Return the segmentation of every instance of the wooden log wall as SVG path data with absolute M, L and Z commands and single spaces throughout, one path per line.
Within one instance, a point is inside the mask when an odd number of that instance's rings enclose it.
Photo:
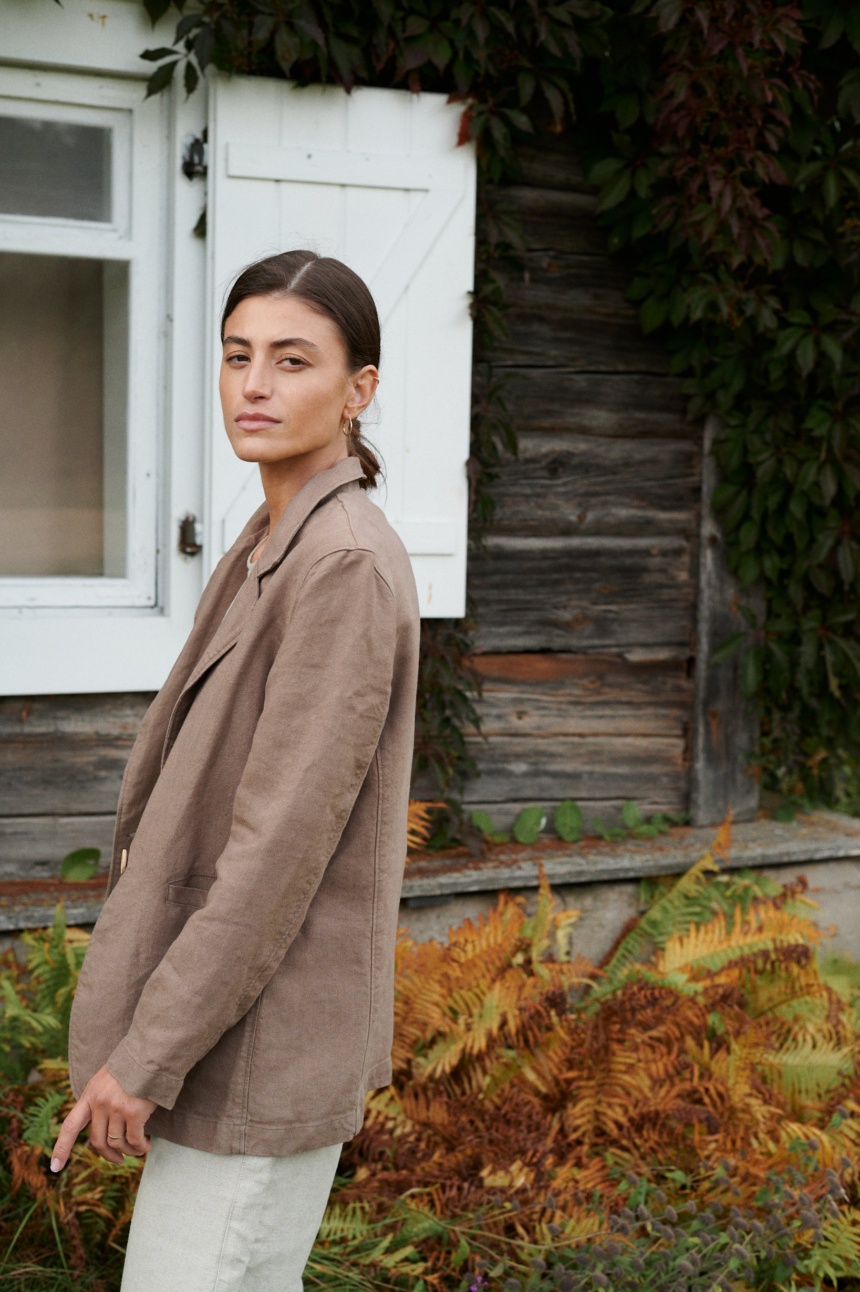
M 642 339 L 633 309 L 625 300 L 626 273 L 607 257 L 595 216 L 595 201 L 574 158 L 561 142 L 550 140 L 524 155 L 524 183 L 507 189 L 503 199 L 522 224 L 527 246 L 527 274 L 510 281 L 510 339 L 493 361 L 509 377 L 508 400 L 520 434 L 520 457 L 506 466 L 497 487 L 497 520 L 485 554 L 471 560 L 470 584 L 477 606 L 484 737 L 470 740 L 482 773 L 467 798 L 506 825 L 522 805 L 576 798 L 589 815 L 614 820 L 624 799 L 634 799 L 646 810 L 685 810 L 688 803 L 701 434 L 684 421 L 682 397 L 668 375 L 665 350 Z M 150 694 L 0 699 L 0 879 L 55 876 L 65 852 L 93 844 L 107 853 L 122 770 Z
M 0 880 L 18 878 L 57 878 L 62 857 L 77 847 L 100 847 L 105 869 L 108 863 L 115 811 L 122 772 L 135 735 L 151 697 L 151 693 L 3 698 L 0 702 Z
M 562 140 L 523 153 L 523 182 L 504 191 L 504 207 L 520 222 L 526 245 L 526 272 L 508 283 L 510 339 L 493 357 L 495 373 L 507 376 L 507 398 L 519 435 L 519 457 L 506 465 L 496 486 L 497 518 L 485 551 L 470 561 L 470 587 L 477 609 L 478 666 L 484 680 L 481 737 L 470 741 L 482 775 L 470 786 L 466 802 L 486 809 L 503 826 L 525 805 L 575 798 L 589 816 L 615 821 L 626 798 L 648 810 L 686 811 L 689 799 L 702 430 L 687 423 L 678 384 L 668 375 L 665 346 L 642 337 L 633 307 L 625 299 L 627 272 L 608 257 L 595 214 L 595 200 L 575 157 Z

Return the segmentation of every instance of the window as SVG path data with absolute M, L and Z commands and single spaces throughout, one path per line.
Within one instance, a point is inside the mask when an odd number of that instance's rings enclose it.
M 154 606 L 156 602 L 156 473 L 158 457 L 158 329 L 161 202 L 139 182 L 139 173 L 154 143 L 133 119 L 141 101 L 138 89 L 83 76 L 34 74 L 6 68 L 0 71 L 0 354 L 4 374 L 0 394 L 0 607 L 15 608 Z

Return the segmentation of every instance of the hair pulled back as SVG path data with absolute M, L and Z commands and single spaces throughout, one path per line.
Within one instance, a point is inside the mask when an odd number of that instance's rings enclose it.
M 380 325 L 374 300 L 364 281 L 344 263 L 334 258 L 320 256 L 311 250 L 292 250 L 261 259 L 246 267 L 235 280 L 227 296 L 221 316 L 221 338 L 223 342 L 226 321 L 243 300 L 258 296 L 295 297 L 331 320 L 337 327 L 345 346 L 349 368 L 352 373 L 367 365 L 380 366 Z M 360 421 L 355 419 L 347 439 L 349 455 L 358 457 L 364 472 L 361 488 L 374 488 L 381 468 L 376 452 L 362 436 Z

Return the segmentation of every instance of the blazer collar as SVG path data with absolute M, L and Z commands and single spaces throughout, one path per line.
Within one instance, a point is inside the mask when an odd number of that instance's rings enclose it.
M 231 587 L 230 576 L 235 568 L 259 542 L 265 532 L 269 510 L 265 502 L 253 513 L 227 554 L 231 558 L 223 567 L 218 594 L 212 602 L 216 626 L 211 639 L 184 682 L 168 722 L 162 750 L 162 767 L 174 739 L 179 702 L 206 670 L 235 644 L 250 611 L 260 595 L 259 580 L 283 558 L 296 533 L 315 507 L 333 493 L 345 487 L 354 487 L 364 472 L 357 457 L 350 457 L 314 475 L 290 501 L 268 540 L 264 553 L 255 564 L 256 580 L 245 579 L 236 595 L 236 612 L 224 620 L 225 600 Z M 202 631 L 205 620 L 201 617 L 198 623 Z
M 276 566 L 283 558 L 296 534 L 315 508 L 329 496 L 363 476 L 363 469 L 358 457 L 350 456 L 311 477 L 291 499 L 270 535 L 262 554 L 253 567 L 258 580 Z M 264 503 L 251 517 L 235 546 L 246 546 L 248 537 L 262 528 L 264 533 L 269 512 Z

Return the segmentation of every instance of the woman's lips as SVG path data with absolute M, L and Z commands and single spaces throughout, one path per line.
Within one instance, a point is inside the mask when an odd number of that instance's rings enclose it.
M 236 424 L 241 427 L 247 429 L 258 429 L 267 426 L 277 424 L 278 419 L 273 418 L 259 413 L 244 413 L 238 415 L 235 419 Z

